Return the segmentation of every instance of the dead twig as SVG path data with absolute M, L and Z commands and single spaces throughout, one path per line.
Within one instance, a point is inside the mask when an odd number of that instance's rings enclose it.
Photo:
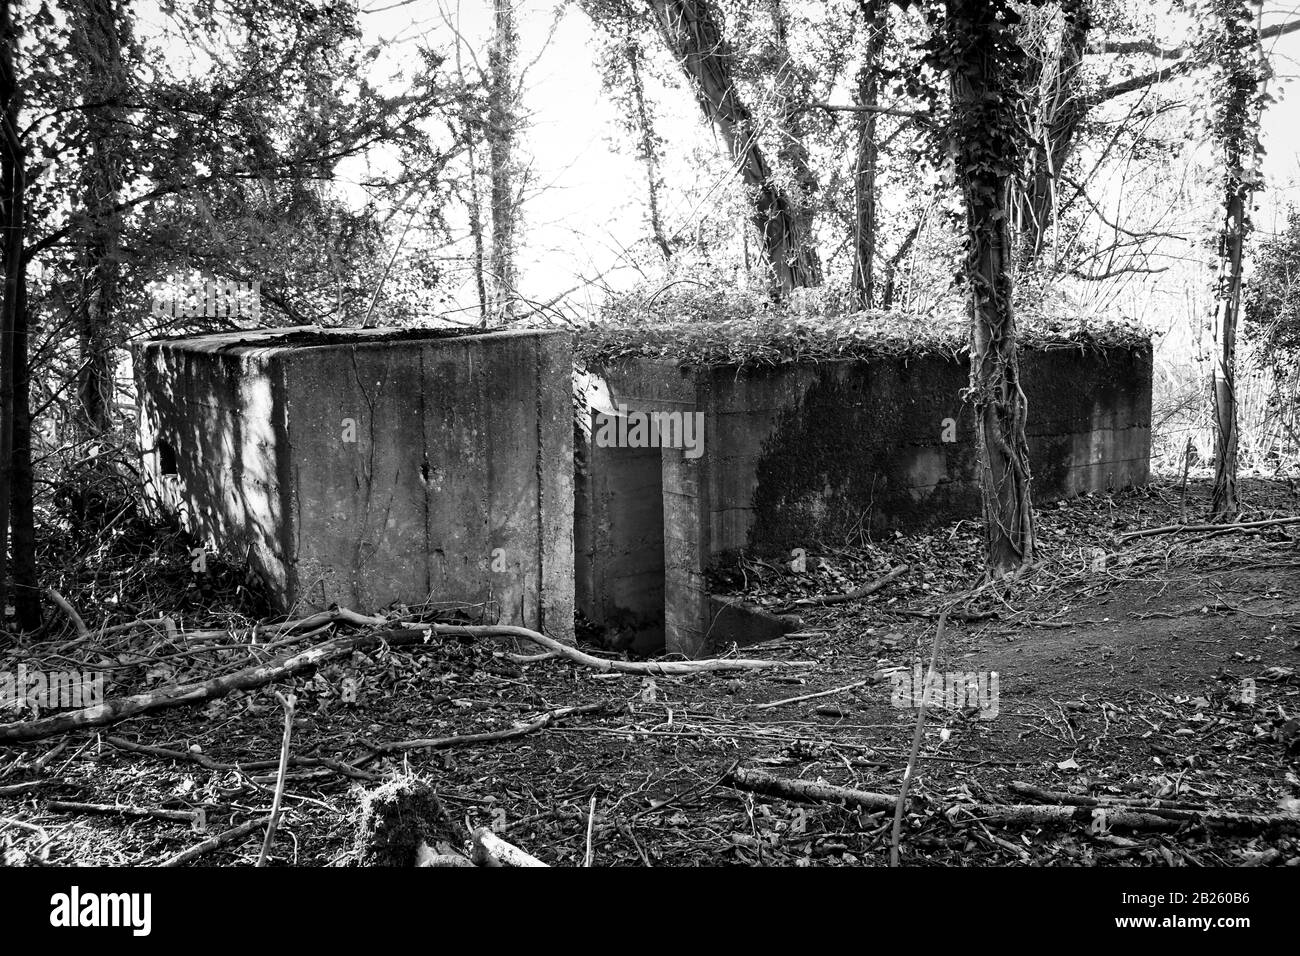
M 1145 529 L 1120 535 L 1118 539 L 1122 542 L 1138 538 L 1175 533 L 1204 532 L 1226 533 L 1247 531 L 1259 528 L 1300 524 L 1300 516 L 1244 522 L 1220 524 L 1184 524 Z
M 460 637 L 523 638 L 538 644 L 565 659 L 601 672 L 615 672 L 659 676 L 779 668 L 811 667 L 815 663 L 810 661 L 781 661 L 738 658 L 659 662 L 638 662 L 602 659 L 585 653 L 538 632 L 522 627 L 499 625 L 453 625 L 435 624 L 425 626 L 439 635 Z
M 866 685 L 869 680 L 861 680 L 851 684 L 816 693 L 809 694 L 756 705 L 756 710 L 770 709 L 788 704 L 822 698 L 839 694 Z
M 240 763 L 229 763 L 217 761 L 202 753 L 175 750 L 136 743 L 120 737 L 111 736 L 103 739 L 108 743 L 119 749 L 164 759 L 192 762 L 211 770 L 222 772 L 247 772 L 277 768 L 278 760 L 263 760 Z M 322 768 L 331 770 L 349 778 L 368 781 L 379 779 L 379 775 L 334 758 L 296 757 L 290 757 L 289 767 Z
M 264 867 L 274 841 L 275 832 L 279 822 L 289 759 L 296 697 L 291 694 L 286 697 L 277 692 L 276 696 L 284 710 L 284 730 L 276 786 L 273 799 L 272 809 L 263 844 L 256 867 Z
M 52 588 L 47 588 L 46 592 L 50 599 L 58 606 L 74 625 L 79 638 L 90 638 L 90 632 L 79 614 L 71 604 L 59 592 Z
M 603 701 L 595 703 L 552 710 L 529 722 L 514 727 L 496 731 L 436 738 L 427 738 L 368 745 L 378 752 L 388 752 L 417 749 L 443 749 L 457 746 L 506 740 L 530 734 L 545 727 L 555 720 L 576 714 L 589 713 L 613 708 L 612 704 Z
M 139 818 L 151 818 L 188 823 L 194 826 L 200 821 L 200 815 L 194 811 L 169 810 L 115 805 L 86 803 L 69 801 L 47 800 L 42 803 L 44 808 L 53 811 L 71 813 L 83 813 L 117 815 Z
M 14 796 L 47 786 L 53 783 L 61 783 L 61 780 L 49 779 L 41 779 L 9 785 L 0 786 L 0 798 Z
M 244 823 L 223 832 L 199 844 L 169 858 L 157 865 L 161 867 L 175 867 L 180 866 L 212 850 L 229 844 L 248 835 L 270 822 L 271 817 L 267 816 Z
M 589 868 L 593 865 L 594 857 L 594 848 L 593 843 L 595 814 L 597 798 L 597 795 L 593 793 L 590 802 L 590 806 L 588 815 L 586 835 L 586 847 L 583 865 L 584 868 Z

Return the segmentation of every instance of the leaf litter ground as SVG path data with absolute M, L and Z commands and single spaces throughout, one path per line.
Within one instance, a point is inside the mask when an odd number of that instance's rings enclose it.
M 382 648 L 279 684 L 0 751 L 0 850 L 9 864 L 150 865 L 269 810 L 284 723 L 274 690 L 297 695 L 292 755 L 307 759 L 291 770 L 273 865 L 346 865 L 354 861 L 354 832 L 361 791 L 402 770 L 428 778 L 459 823 L 488 826 L 552 865 L 580 865 L 590 845 L 595 865 L 878 865 L 889 859 L 888 814 L 755 795 L 723 782 L 731 767 L 896 794 L 907 759 L 916 712 L 891 705 L 891 671 L 927 662 L 941 601 L 978 581 L 980 528 L 965 520 L 918 534 L 810 544 L 803 574 L 782 561 L 742 555 L 716 575 L 715 587 L 775 610 L 797 608 L 805 623 L 800 634 L 743 649 L 743 656 L 816 662 L 804 670 L 658 677 L 598 673 L 557 659 L 519 662 L 532 646 L 436 637 L 415 651 Z M 1176 832 L 1121 831 L 1100 825 L 994 826 L 960 811 L 963 804 L 1024 803 L 1013 782 L 1082 795 L 1172 799 L 1254 813 L 1291 812 L 1300 797 L 1300 691 L 1294 674 L 1300 630 L 1300 546 L 1295 525 L 1227 535 L 1183 534 L 1117 541 L 1124 532 L 1170 524 L 1203 503 L 1209 488 L 1194 481 L 1185 496 L 1174 484 L 1047 505 L 1038 512 L 1043 565 L 1019 584 L 981 597 L 947 627 L 937 670 L 1000 673 L 999 714 L 989 721 L 968 710 L 930 710 L 901 849 L 908 865 L 1297 865 L 1297 832 L 1261 833 L 1187 827 Z M 121 521 L 107 537 L 52 546 L 46 560 L 63 569 L 58 584 L 93 627 L 169 615 L 185 629 L 246 627 L 259 603 L 235 567 L 216 561 L 196 585 L 181 537 Z M 160 625 L 87 642 L 67 628 L 9 652 L 8 667 L 105 667 L 109 697 L 233 671 L 273 655 L 238 635 L 202 653 Z M 611 704 L 511 740 L 385 752 L 384 742 L 501 731 L 550 709 L 603 702 Z M 1286 482 L 1257 480 L 1244 483 L 1248 519 L 1296 514 L 1296 491 Z M 202 812 L 202 830 L 188 822 L 52 808 L 51 801 Z M 797 602 L 866 585 L 905 562 L 911 571 L 868 599 L 824 606 Z M 261 847 L 261 831 L 198 858 L 201 865 L 250 865 Z M 828 696 L 762 709 L 761 705 L 864 681 L 865 685 Z M 399 616 L 447 620 L 448 608 L 413 608 Z M 169 756 L 122 749 L 133 744 L 165 749 Z

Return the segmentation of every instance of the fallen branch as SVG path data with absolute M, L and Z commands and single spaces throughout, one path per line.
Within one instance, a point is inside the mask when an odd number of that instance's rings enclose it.
M 199 641 L 225 639 L 242 634 L 254 636 L 265 635 L 277 635 L 299 630 L 308 629 L 331 623 L 343 623 L 358 626 L 383 626 L 389 622 L 382 616 L 368 616 L 359 614 L 346 608 L 338 608 L 318 613 L 299 619 L 268 625 L 256 625 L 250 628 L 242 628 L 222 630 L 210 630 L 187 632 L 182 635 L 187 641 Z
M 84 728 L 109 725 L 148 712 L 176 706 L 201 703 L 240 690 L 248 690 L 279 681 L 304 670 L 380 645 L 400 646 L 425 643 L 431 633 L 461 637 L 521 637 L 538 644 L 564 658 L 599 671 L 657 675 L 680 675 L 697 673 L 813 666 L 813 662 L 797 662 L 745 659 L 718 659 L 675 662 L 635 662 L 601 659 L 585 653 L 538 632 L 523 627 L 499 626 L 417 625 L 390 630 L 340 636 L 288 657 L 255 666 L 209 680 L 162 688 L 41 719 L 0 724 L 0 744 L 30 741 Z M 297 627 L 313 620 L 309 618 L 294 623 Z
M 64 781 L 51 779 L 42 779 L 38 780 L 28 781 L 22 783 L 0 786 L 0 797 L 9 797 L 25 793 L 48 785 L 52 783 L 61 783 Z
M 826 784 L 778 777 L 762 771 L 745 769 L 737 767 L 727 775 L 726 781 L 739 788 L 762 794 L 812 802 L 844 803 L 873 811 L 888 811 L 894 808 L 897 797 Z
M 515 637 L 527 639 L 553 652 L 558 656 L 598 671 L 660 676 L 790 667 L 812 667 L 813 661 L 778 661 L 740 658 L 661 662 L 637 662 L 603 659 L 585 653 L 538 632 L 522 627 L 499 625 L 451 625 L 435 624 L 426 626 L 439 635 L 463 637 Z
M 869 680 L 861 680 L 851 684 L 816 693 L 809 694 L 756 705 L 754 709 L 770 709 L 788 704 L 822 698 L 835 695 L 866 685 Z
M 267 816 L 244 823 L 223 832 L 191 848 L 173 856 L 158 864 L 161 867 L 175 867 L 180 866 L 212 850 L 231 843 L 242 838 L 268 824 L 271 818 Z
M 1141 530 L 1120 535 L 1118 539 L 1122 542 L 1137 538 L 1174 533 L 1197 532 L 1220 532 L 1224 533 L 1269 527 L 1300 524 L 1300 517 L 1290 517 L 1288 518 L 1270 519 L 1247 522 L 1216 524 L 1173 525 Z
M 1203 811 L 1209 809 L 1206 805 L 1189 803 L 1182 801 L 1171 801 L 1154 798 L 1131 798 L 1106 795 L 1095 797 L 1059 791 L 1045 790 L 1020 781 L 1013 781 L 1007 785 L 1011 791 L 1039 802 L 1063 804 L 1078 806 L 1124 806 L 1145 809 L 1169 809 Z
M 371 745 L 377 752 L 389 752 L 416 749 L 443 749 L 456 746 L 505 740 L 523 736 L 534 732 L 561 718 L 581 713 L 588 713 L 611 708 L 611 703 L 601 701 L 597 703 L 556 709 L 545 713 L 532 721 L 519 726 L 496 731 L 436 738 L 416 739 Z
M 192 762 L 210 770 L 222 772 L 244 772 L 273 769 L 278 766 L 278 760 L 260 760 L 241 763 L 229 763 L 217 761 L 202 753 L 175 750 L 136 743 L 120 737 L 111 736 L 103 739 L 108 743 L 119 749 L 165 759 Z M 290 757 L 289 767 L 326 768 L 353 779 L 364 780 L 378 780 L 380 776 L 334 758 Z
M 948 614 L 948 619 L 966 622 L 975 622 L 999 618 L 999 612 L 993 611 L 954 611 Z M 938 618 L 942 612 L 889 608 L 879 608 L 878 612 L 887 615 L 929 619 Z
M 798 606 L 821 606 L 848 602 L 861 599 L 879 591 L 910 570 L 910 566 L 905 564 L 893 569 L 882 578 L 862 588 L 849 592 L 817 596 L 797 600 L 793 603 Z
M 227 675 L 189 684 L 161 688 L 145 693 L 115 699 L 102 704 L 36 720 L 0 724 L 0 744 L 35 740 L 74 730 L 112 724 L 148 712 L 181 705 L 192 705 L 226 695 L 234 691 L 251 689 L 284 679 L 303 670 L 385 643 L 396 646 L 422 643 L 427 640 L 428 631 L 420 629 L 400 629 L 373 633 L 341 636 L 284 659 L 253 666 Z
M 545 863 L 498 837 L 486 828 L 478 828 L 473 832 L 471 859 L 476 865 L 492 867 L 548 867 Z
M 935 807 L 951 820 L 954 813 L 965 812 L 980 823 L 1007 826 L 1084 824 L 1094 829 L 1121 828 L 1135 830 L 1173 830 L 1189 825 L 1261 830 L 1300 829 L 1300 815 L 1278 814 L 1249 814 L 1226 811 L 1116 806 L 1064 806 L 1027 804 L 1011 805 L 954 803 L 945 807 Z M 897 804 L 897 797 L 825 784 L 776 777 L 761 771 L 737 769 L 727 779 L 738 788 L 777 797 L 815 802 L 845 803 L 874 811 L 893 809 Z

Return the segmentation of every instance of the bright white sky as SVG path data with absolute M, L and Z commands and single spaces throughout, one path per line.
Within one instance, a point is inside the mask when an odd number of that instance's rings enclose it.
M 521 62 L 532 64 L 523 90 L 530 120 L 522 142 L 534 182 L 545 187 L 529 198 L 525 211 L 524 285 L 533 297 L 545 300 L 598 273 L 614 284 L 636 279 L 635 270 L 618 268 L 621 250 L 645 238 L 644 171 L 618 144 L 613 109 L 602 93 L 594 60 L 595 40 L 591 24 L 576 6 L 533 0 L 515 0 L 521 39 Z M 1260 198 L 1257 226 L 1271 232 L 1281 209 L 1295 202 L 1300 188 L 1300 126 L 1294 81 L 1300 74 L 1300 32 L 1271 42 L 1271 60 L 1277 75 L 1271 91 L 1280 99 L 1264 115 L 1266 189 Z M 444 48 L 458 31 L 470 49 L 484 51 L 490 34 L 492 0 L 426 0 L 394 6 L 392 0 L 361 0 L 366 36 L 394 41 L 395 66 L 405 47 L 425 42 Z M 679 91 L 666 91 L 654 103 L 658 128 L 667 139 L 666 152 L 684 154 L 716 143 L 693 101 Z M 699 210 L 689 207 L 668 174 L 665 191 L 668 228 L 690 228 Z M 1300 6 L 1287 0 L 1266 0 L 1264 26 L 1300 16 Z M 1181 17 L 1156 17 L 1171 45 L 1182 40 Z M 848 16 L 852 0 L 826 0 L 841 5 Z
M 521 41 L 520 62 L 528 66 L 523 98 L 528 124 L 520 144 L 531 187 L 525 207 L 521 249 L 522 288 L 534 300 L 546 300 L 598 276 L 614 286 L 629 284 L 639 276 L 626 262 L 625 250 L 646 237 L 644 170 L 622 145 L 611 102 L 604 96 L 594 60 L 596 44 L 592 25 L 575 5 L 558 0 L 515 0 Z M 458 34 L 467 72 L 474 73 L 476 58 L 485 66 L 493 0 L 359 0 L 366 43 L 384 40 L 391 44 L 370 81 L 398 87 L 403 67 L 413 62 L 413 51 L 425 45 L 442 50 L 453 49 Z M 1255 221 L 1261 230 L 1272 231 L 1282 210 L 1300 198 L 1300 118 L 1294 81 L 1300 76 L 1300 32 L 1273 42 L 1271 59 L 1277 75 L 1271 91 L 1280 99 L 1264 114 L 1266 188 Z M 666 140 L 664 211 L 669 230 L 692 230 L 702 210 L 689 204 L 686 194 L 672 184 L 700 174 L 686 163 L 692 152 L 722 151 L 689 95 L 660 89 L 654 99 L 656 125 Z M 1296 0 L 1266 0 L 1265 26 L 1300 14 Z M 1182 18 L 1156 14 L 1166 42 L 1179 43 Z M 138 0 L 137 9 L 146 21 L 157 23 L 156 0 Z M 454 299 L 470 300 L 468 272 Z M 360 178 L 365 170 L 344 168 L 343 179 Z M 465 249 L 448 249 L 450 267 Z M 843 6 L 847 17 L 853 0 L 825 0 Z

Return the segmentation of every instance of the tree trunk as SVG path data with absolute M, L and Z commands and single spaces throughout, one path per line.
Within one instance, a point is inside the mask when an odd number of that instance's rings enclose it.
M 1025 430 L 1027 403 L 1020 386 L 1012 292 L 1012 255 L 1008 211 L 1013 161 L 1020 151 L 1012 105 L 1016 97 L 1014 65 L 1004 59 L 1011 56 L 1006 25 L 997 18 L 1002 5 L 980 0 L 947 0 L 949 54 L 953 59 L 950 75 L 957 173 L 964 195 L 967 224 L 966 278 L 971 292 L 970 384 L 967 396 L 975 411 L 979 477 L 984 511 L 987 573 L 998 578 L 1032 561 L 1035 543 L 1030 491 L 1031 479 Z
M 885 311 L 891 310 L 893 306 L 897 284 L 897 276 L 899 268 L 910 253 L 920 233 L 925 220 L 924 213 L 909 231 L 893 254 L 885 263 L 884 284 L 880 302 L 880 308 Z
M 1220 297 L 1215 309 L 1214 336 L 1216 351 L 1213 375 L 1213 402 L 1215 422 L 1215 478 L 1211 498 L 1211 516 L 1214 521 L 1227 522 L 1235 520 L 1239 511 L 1237 484 L 1238 442 L 1235 385 L 1235 348 L 1242 289 L 1242 258 L 1245 230 L 1246 190 L 1238 177 L 1233 176 L 1225 202 L 1225 219 L 1221 240 L 1220 263 Z
M 86 76 L 82 98 L 85 109 L 89 157 L 81 173 L 79 187 L 87 225 L 80 260 L 82 279 L 75 314 L 81 363 L 76 387 L 86 437 L 95 437 L 111 427 L 115 403 L 115 344 L 112 333 L 113 312 L 119 302 L 121 215 L 113 211 L 122 191 L 121 146 L 117 135 L 127 83 L 123 59 L 123 20 L 114 0 L 86 0 L 75 15 L 71 47 Z
M 488 133 L 490 176 L 490 209 L 492 224 L 491 268 L 494 286 L 492 309 L 494 322 L 501 323 L 513 318 L 517 287 L 516 239 L 518 203 L 514 150 L 517 115 L 514 75 L 518 44 L 514 0 L 494 0 L 494 34 L 489 57 L 489 114 Z
M 34 476 L 32 462 L 32 424 L 30 408 L 29 317 L 27 303 L 26 258 L 20 264 L 17 279 L 17 300 L 14 314 L 13 383 L 13 423 L 11 509 L 13 606 L 17 625 L 22 631 L 34 631 L 42 624 L 41 597 L 36 564 L 36 543 L 34 519 Z M 19 222 L 19 243 L 25 236 L 25 209 Z M 25 170 L 18 180 L 25 187 Z
M 0 219 L 3 223 L 4 294 L 0 310 L 0 606 L 13 604 L 19 629 L 33 629 L 40 624 L 39 590 L 36 585 L 33 494 L 25 274 L 25 148 L 18 134 L 19 92 L 16 69 L 17 39 L 10 0 L 0 0 L 0 153 Z M 12 565 L 7 561 L 10 550 L 13 556 Z
M 1072 152 L 1078 128 L 1086 113 L 1087 106 L 1078 89 L 1081 64 L 1086 50 L 1091 18 L 1088 0 L 1067 0 L 1062 4 L 1063 26 L 1057 51 L 1044 50 L 1044 59 L 1031 84 L 1030 147 L 1025 166 L 1024 185 L 1015 191 L 1013 218 L 1021 267 L 1033 265 L 1042 254 L 1055 216 L 1058 184 L 1062 171 Z
M 1237 330 L 1241 308 L 1244 241 L 1249 228 L 1248 209 L 1251 193 L 1259 188 L 1259 133 L 1265 99 L 1262 84 L 1269 77 L 1257 16 L 1252 13 L 1252 0 L 1216 4 L 1209 42 L 1201 46 L 1219 73 L 1218 87 L 1214 92 L 1214 133 L 1223 152 L 1224 220 L 1219 243 L 1219 272 L 1213 328 L 1216 350 L 1212 393 L 1215 422 L 1215 480 L 1211 497 L 1211 519 L 1218 522 L 1235 521 L 1239 511 L 1237 483 L 1238 429 L 1235 389 L 1235 354 Z
M 810 238 L 802 231 L 796 203 L 779 188 L 758 142 L 757 131 L 750 112 L 739 97 L 733 77 L 733 54 L 729 44 L 725 41 L 708 0 L 650 0 L 666 44 L 693 83 L 697 100 L 707 119 L 714 124 L 735 161 L 753 199 L 752 221 L 762 238 L 766 257 L 772 270 L 773 292 L 779 295 L 815 284 L 816 277 L 808 270 Z
M 877 114 L 873 108 L 857 114 L 858 133 L 854 177 L 854 264 L 851 277 L 850 296 L 853 308 L 870 309 L 874 301 L 874 263 L 876 248 L 876 184 L 878 157 L 876 140 Z M 857 104 L 871 108 L 878 106 L 879 91 L 878 76 L 880 52 L 883 45 L 886 15 L 882 0 L 859 0 L 865 38 L 863 61 L 857 76 Z
M 812 167 L 808 150 L 804 142 L 806 110 L 790 108 L 792 104 L 801 104 L 814 98 L 805 79 L 799 80 L 800 72 L 794 68 L 788 45 L 788 18 L 784 0 L 776 0 L 773 13 L 775 40 L 774 52 L 779 66 L 775 78 L 778 94 L 785 100 L 778 119 L 780 141 L 779 160 L 789 171 L 796 187 L 789 193 L 798 239 L 793 253 L 798 257 L 798 268 L 804 277 L 804 284 L 811 287 L 821 286 L 823 280 L 822 267 L 815 243 L 815 196 L 819 187 L 818 177 Z

